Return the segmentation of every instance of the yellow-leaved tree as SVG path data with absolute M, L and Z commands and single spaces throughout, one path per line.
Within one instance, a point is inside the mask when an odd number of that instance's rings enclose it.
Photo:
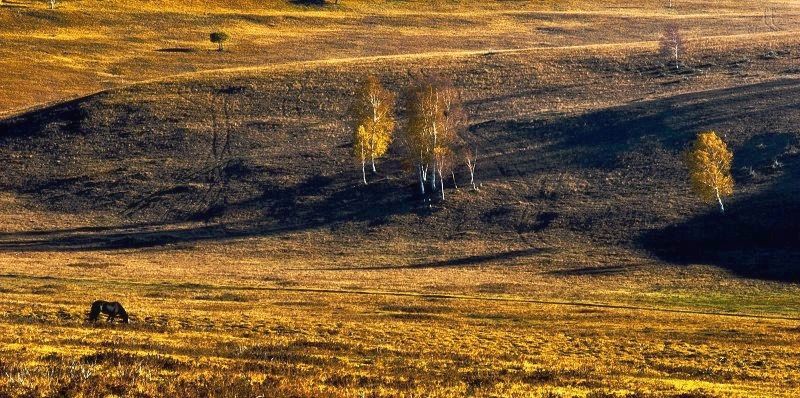
M 421 82 L 418 86 L 413 88 L 410 94 L 407 109 L 409 115 L 403 137 L 407 150 L 410 163 L 415 165 L 418 176 L 420 190 L 421 194 L 425 194 L 425 183 L 430 182 L 431 192 L 440 189 L 444 200 L 444 174 L 452 167 L 453 147 L 460 131 L 466 123 L 466 116 L 463 109 L 459 93 L 449 82 L 442 80 L 430 79 Z
M 709 203 L 718 202 L 722 214 L 726 211 L 721 198 L 733 195 L 734 182 L 730 172 L 733 155 L 728 149 L 726 143 L 713 131 L 699 133 L 692 148 L 687 154 L 686 159 L 689 170 L 691 187 L 701 199 Z
M 354 143 L 353 152 L 357 159 L 361 162 L 362 170 L 362 175 L 363 183 L 367 185 L 365 166 L 368 156 L 369 151 L 368 146 L 369 137 L 364 126 L 360 124 L 355 131 L 354 138 Z
M 353 123 L 354 143 L 354 154 L 361 165 L 363 183 L 367 184 L 365 168 L 368 160 L 371 164 L 373 173 L 376 173 L 375 159 L 382 157 L 387 151 L 389 146 L 392 141 L 395 124 L 394 112 L 395 100 L 394 94 L 384 88 L 374 76 L 369 76 L 358 92 L 350 111 Z

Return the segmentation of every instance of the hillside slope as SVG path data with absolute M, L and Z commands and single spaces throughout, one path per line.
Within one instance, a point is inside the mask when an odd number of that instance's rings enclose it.
M 174 74 L 230 67 L 250 67 L 300 61 L 428 52 L 503 49 L 618 43 L 657 40 L 665 23 L 680 23 L 689 39 L 726 35 L 791 34 L 800 20 L 797 3 L 772 4 L 777 16 L 766 25 L 761 4 L 755 2 L 694 0 L 677 2 L 674 8 L 666 8 L 664 1 L 624 1 L 549 0 L 532 2 L 486 1 L 475 2 L 427 1 L 350 0 L 323 7 L 307 6 L 301 1 L 278 0 L 192 1 L 169 0 L 100 2 L 77 0 L 58 1 L 58 9 L 47 10 L 47 2 L 36 0 L 7 0 L 0 4 L 0 84 L 0 116 L 95 91 Z M 224 53 L 217 51 L 208 34 L 219 29 L 231 34 Z
M 583 49 L 572 54 L 530 52 L 384 61 L 353 61 L 298 68 L 271 68 L 150 83 L 106 92 L 0 121 L 0 155 L 7 163 L 0 184 L 14 199 L 5 214 L 28 212 L 38 231 L 29 223 L 10 223 L 0 245 L 5 251 L 110 249 L 270 235 L 306 230 L 327 230 L 331 236 L 362 236 L 366 245 L 372 239 L 425 241 L 496 240 L 514 247 L 579 248 L 588 252 L 622 248 L 674 262 L 711 262 L 747 276 L 796 281 L 800 231 L 798 225 L 798 130 L 800 81 L 784 77 L 795 56 L 767 59 L 755 48 L 730 56 L 727 51 L 706 53 L 677 74 L 650 55 L 619 56 Z M 481 148 L 477 176 L 483 187 L 477 194 L 463 188 L 465 173 L 456 174 L 463 189 L 449 191 L 448 201 L 428 208 L 415 193 L 412 179 L 402 167 L 397 146 L 379 166 L 381 176 L 363 188 L 350 156 L 345 111 L 359 79 L 369 72 L 377 72 L 389 86 L 401 92 L 419 75 L 449 75 L 463 91 L 472 123 L 464 136 Z M 689 193 L 680 155 L 697 132 L 712 129 L 719 131 L 736 153 L 737 193 L 725 218 L 715 215 L 715 208 L 697 202 Z

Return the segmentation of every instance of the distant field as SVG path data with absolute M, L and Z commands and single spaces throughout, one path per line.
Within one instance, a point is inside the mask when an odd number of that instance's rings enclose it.
M 296 61 L 413 53 L 567 46 L 606 43 L 622 43 L 657 40 L 665 22 L 674 21 L 685 27 L 687 37 L 766 33 L 778 30 L 786 33 L 797 29 L 800 12 L 795 2 L 775 2 L 777 14 L 772 25 L 763 23 L 763 6 L 756 2 L 677 1 L 673 9 L 664 8 L 664 1 L 627 2 L 551 1 L 521 2 L 499 1 L 474 2 L 424 1 L 342 1 L 341 5 L 322 8 L 292 5 L 289 1 L 183 2 L 128 2 L 62 1 L 57 10 L 48 10 L 44 1 L 6 1 L 0 9 L 0 68 L 0 113 L 143 80 L 194 71 L 243 66 L 263 66 Z M 208 33 L 219 29 L 230 32 L 229 51 L 219 54 L 208 40 Z
M 800 215 L 800 3 L 774 2 L 775 19 L 764 20 L 765 3 L 682 1 L 607 2 L 571 1 L 340 1 L 340 6 L 306 7 L 284 2 L 123 2 L 65 1 L 53 12 L 43 2 L 3 1 L 0 15 L 0 225 L 0 397 L 460 397 L 699 398 L 800 396 L 800 233 L 796 221 Z M 421 76 L 448 76 L 463 95 L 471 123 L 463 135 L 479 146 L 478 193 L 468 189 L 463 168 L 453 175 L 461 188 L 448 185 L 446 202 L 424 205 L 416 193 L 396 145 L 379 164 L 379 174 L 363 187 L 352 159 L 346 111 L 359 81 L 372 72 L 400 96 Z M 699 130 L 718 130 L 733 151 L 736 191 L 725 217 L 690 194 L 681 155 Z M 688 51 L 677 69 L 659 55 L 656 41 L 667 22 L 679 22 L 688 40 Z M 131 325 L 86 324 L 84 318 L 94 299 L 120 300 L 131 314 Z M 216 136 L 228 133 L 233 142 L 219 181 L 208 176 L 220 160 L 209 155 Z M 219 28 L 232 34 L 227 51 L 218 54 L 206 36 Z

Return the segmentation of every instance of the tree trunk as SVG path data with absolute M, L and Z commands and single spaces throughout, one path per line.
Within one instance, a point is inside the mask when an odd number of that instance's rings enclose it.
M 424 169 L 422 165 L 418 166 L 419 173 L 419 177 L 420 191 L 423 196 L 425 193 L 425 189 L 424 185 L 425 181 L 424 177 Z
M 437 165 L 436 164 L 436 153 L 435 149 L 437 148 L 438 136 L 438 132 L 435 121 L 432 127 L 433 127 L 432 132 L 433 140 L 431 148 L 431 154 L 433 159 L 432 170 L 431 192 L 435 192 L 437 187 L 436 182 Z
M 365 163 L 366 163 L 363 159 L 362 161 L 362 176 L 363 182 L 366 186 L 367 184 L 365 169 Z
M 725 212 L 725 210 L 723 202 L 722 203 L 718 188 L 715 188 L 716 197 L 720 208 L 721 213 L 724 214 Z
M 373 174 L 377 174 L 377 170 L 376 169 L 374 156 L 375 155 L 371 156 L 371 162 L 372 170 Z
M 432 167 L 431 180 L 431 192 L 435 192 L 437 188 L 436 176 L 437 172 L 436 164 L 434 161 Z
M 458 189 L 456 178 L 454 172 L 451 171 L 452 178 L 453 180 L 455 190 L 456 189 Z
M 477 188 L 474 181 L 474 168 L 470 168 L 470 183 L 472 187 L 473 190 L 477 190 Z
M 440 173 L 439 175 L 440 179 L 441 197 L 444 202 L 445 199 L 445 194 L 444 183 L 444 179 L 441 172 Z
M 674 49 L 674 52 L 676 69 L 679 69 L 679 50 L 677 44 Z

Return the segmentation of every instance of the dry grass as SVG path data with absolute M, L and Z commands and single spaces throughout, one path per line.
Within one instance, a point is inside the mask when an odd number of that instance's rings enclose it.
M 0 394 L 14 396 L 46 396 L 84 394 L 88 396 L 326 396 L 566 396 L 663 397 L 794 396 L 798 393 L 796 348 L 800 338 L 796 321 L 727 317 L 634 310 L 435 297 L 342 293 L 252 289 L 250 280 L 242 280 L 234 287 L 221 287 L 208 283 L 188 284 L 184 282 L 143 283 L 102 281 L 93 278 L 61 279 L 60 268 L 44 279 L 7 275 L 2 278 L 6 288 L 0 313 L 2 336 Z M 120 297 L 132 311 L 132 325 L 85 325 L 86 291 L 98 297 Z M 35 292 L 39 288 L 58 285 L 46 294 Z
M 166 1 L 98 3 L 87 1 L 63 1 L 57 10 L 47 10 L 44 1 L 12 1 L 0 8 L 0 67 L 4 72 L 0 78 L 0 112 L 23 108 L 103 89 L 163 76 L 218 68 L 271 65 L 297 61 L 448 51 L 452 52 L 648 41 L 656 40 L 665 21 L 677 20 L 686 28 L 688 37 L 772 32 L 763 24 L 759 5 L 743 5 L 739 2 L 682 2 L 674 9 L 665 9 L 661 1 L 638 2 L 634 8 L 624 1 L 598 3 L 582 1 L 511 2 L 506 1 L 440 2 L 347 1 L 338 7 L 315 8 L 291 5 L 288 1 L 253 2 L 245 1 L 211 3 Z M 800 14 L 793 2 L 779 5 L 777 22 L 783 31 L 792 31 Z M 230 33 L 232 37 L 226 53 L 216 53 L 207 35 L 218 28 Z
M 682 196 L 671 167 L 654 174 L 647 166 L 624 172 L 568 164 L 555 173 L 538 144 L 511 149 L 514 134 L 532 131 L 547 117 L 567 117 L 636 101 L 766 81 L 797 74 L 796 4 L 781 3 L 781 32 L 766 31 L 759 6 L 733 2 L 682 1 L 676 10 L 664 10 L 662 1 L 628 2 L 545 1 L 541 2 L 379 2 L 342 0 L 342 6 L 317 9 L 278 2 L 191 2 L 130 2 L 64 1 L 58 11 L 45 11 L 43 2 L 17 2 L 0 6 L 0 113 L 148 79 L 153 81 L 78 102 L 78 130 L 58 115 L 21 138 L 7 132 L 2 152 L 10 170 L 2 176 L 0 262 L 0 397 L 78 396 L 363 397 L 794 397 L 799 396 L 800 286 L 744 277 L 705 264 L 670 265 L 620 241 L 619 235 L 684 219 L 698 205 Z M 435 216 L 398 213 L 376 225 L 347 219 L 289 230 L 246 229 L 252 221 L 280 223 L 292 218 L 258 208 L 235 206 L 217 223 L 157 221 L 156 212 L 178 213 L 184 204 L 166 194 L 151 213 L 127 214 L 131 200 L 181 184 L 165 169 L 191 171 L 204 153 L 210 122 L 204 107 L 209 93 L 238 86 L 241 158 L 266 167 L 237 188 L 242 200 L 263 195 L 263 182 L 302 183 L 308 175 L 338 176 L 336 188 L 352 196 L 353 185 L 338 154 L 345 152 L 340 113 L 356 79 L 373 69 L 398 89 L 421 70 L 449 73 L 464 90 L 475 124 L 498 123 L 472 131 L 491 142 L 481 165 L 482 195 L 457 190 Z M 672 76 L 653 54 L 661 25 L 675 19 L 685 26 L 692 45 L 687 63 L 701 72 L 686 76 Z M 93 299 L 121 300 L 132 316 L 131 325 L 89 325 L 83 320 Z M 751 89 L 722 109 L 737 118 L 741 102 L 760 115 L 793 85 Z M 296 219 L 331 192 L 296 192 L 294 207 L 282 210 Z M 213 52 L 206 34 L 220 27 L 233 35 L 228 53 Z M 540 211 L 556 212 L 561 217 L 541 233 L 533 223 Z M 441 222 L 430 240 L 413 236 L 426 220 Z M 288 147 L 318 161 L 304 169 L 288 157 Z M 620 152 L 619 165 L 642 164 L 634 150 Z M 742 147 L 753 127 L 728 129 Z M 777 126 L 791 132 L 795 113 L 785 110 Z M 758 194 L 766 183 L 741 184 L 744 194 Z M 789 55 L 764 60 L 770 48 L 787 50 Z M 145 239 L 148 231 L 170 243 L 154 245 Z M 664 130 L 685 129 L 680 121 L 666 120 Z M 182 146 L 161 138 L 180 131 Z M 29 192 L 33 182 L 43 182 L 49 189 Z M 622 215 L 616 224 L 597 215 Z M 118 188 L 118 179 L 139 184 Z
M 711 267 L 650 264 L 623 250 L 596 248 L 602 257 L 583 248 L 452 266 L 419 267 L 410 252 L 430 262 L 467 256 L 462 247 L 484 255 L 500 249 L 497 242 L 461 241 L 435 243 L 403 241 L 372 249 L 344 241 L 332 242 L 329 233 L 321 231 L 161 249 L 63 253 L 28 253 L 14 261 L 6 255 L 1 263 L 0 320 L 0 396 L 220 396 L 332 396 L 640 397 L 794 397 L 800 392 L 796 378 L 800 315 L 797 286 L 734 278 Z M 84 320 L 89 303 L 97 297 L 122 301 L 131 313 L 131 325 L 88 325 Z M 590 256 L 604 264 L 634 263 L 611 268 L 575 266 Z M 107 268 L 85 268 L 75 264 L 110 264 Z M 337 252 L 318 250 L 320 241 Z

